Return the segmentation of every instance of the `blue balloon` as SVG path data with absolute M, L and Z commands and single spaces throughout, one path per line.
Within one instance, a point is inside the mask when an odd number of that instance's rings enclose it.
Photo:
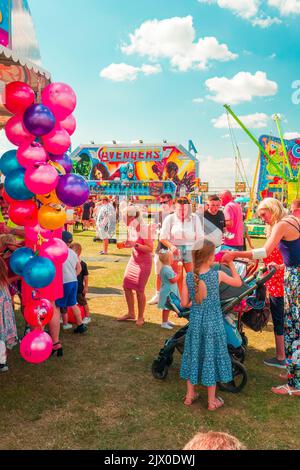
M 23 271 L 25 266 L 28 262 L 28 261 L 34 257 L 34 251 L 28 248 L 21 248 L 17 250 L 11 255 L 9 263 L 11 268 L 13 272 L 19 276 L 23 276 Z
M 56 122 L 55 116 L 49 108 L 41 104 L 33 104 L 27 108 L 24 114 L 23 118 L 23 122 L 26 129 L 33 135 L 37 137 L 41 137 L 50 133 L 54 129 Z
M 6 176 L 13 171 L 18 169 L 22 169 L 21 165 L 18 163 L 16 155 L 17 155 L 17 151 L 15 150 L 9 150 L 3 154 L 0 160 L 0 171 Z
M 9 196 L 13 199 L 18 200 L 28 200 L 33 198 L 34 194 L 30 191 L 27 188 L 24 181 L 25 172 L 25 168 L 20 168 L 9 173 L 5 180 L 4 184 L 5 190 Z
M 24 268 L 23 272 L 23 276 L 26 283 L 31 287 L 36 289 L 40 289 L 46 287 L 51 284 L 54 279 L 56 274 L 56 270 L 54 265 L 52 261 L 47 258 L 35 256 L 35 257 L 27 262 Z

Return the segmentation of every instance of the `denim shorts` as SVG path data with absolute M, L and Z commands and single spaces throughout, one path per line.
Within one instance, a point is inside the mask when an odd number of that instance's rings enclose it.
M 56 303 L 55 301 L 57 307 L 62 308 L 73 307 L 77 305 L 77 299 L 78 283 L 77 281 L 75 282 L 71 282 L 63 285 L 64 293 L 64 297 L 61 299 L 56 300 Z
M 284 333 L 284 297 L 276 297 L 270 296 L 270 309 L 272 317 L 272 319 L 274 327 L 274 333 L 277 335 L 282 336 Z

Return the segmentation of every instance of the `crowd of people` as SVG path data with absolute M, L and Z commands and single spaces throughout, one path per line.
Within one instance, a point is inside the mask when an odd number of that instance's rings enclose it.
M 272 392 L 282 395 L 300 395 L 300 221 L 300 200 L 294 200 L 288 212 L 278 200 L 271 198 L 264 199 L 258 206 L 257 213 L 267 226 L 267 240 L 263 248 L 255 249 L 245 227 L 245 215 L 240 204 L 236 203 L 229 190 L 220 195 L 210 195 L 205 206 L 194 206 L 187 196 L 177 197 L 174 201 L 171 194 L 163 194 L 159 199 L 160 209 L 155 220 L 146 218 L 142 207 L 131 200 L 118 205 L 105 196 L 95 200 L 91 197 L 75 215 L 75 223 L 82 224 L 82 230 L 88 230 L 94 220 L 97 235 L 95 239 L 103 242 L 102 254 L 108 254 L 109 239 L 116 237 L 118 223 L 123 222 L 128 236 L 116 245 L 120 249 L 133 249 L 125 271 L 123 287 L 128 311 L 116 319 L 120 322 L 134 321 L 139 328 L 145 324 L 146 292 L 154 260 L 155 274 L 155 295 L 147 304 L 158 306 L 162 313 L 161 327 L 171 331 L 175 325 L 170 320 L 167 299 L 171 292 L 180 297 L 182 306 L 191 307 L 190 321 L 185 343 L 180 375 L 187 383 L 187 390 L 184 402 L 186 406 L 192 405 L 198 397 L 195 386 L 201 384 L 207 387 L 208 397 L 208 409 L 214 411 L 224 405 L 222 398 L 216 396 L 216 384 L 230 382 L 232 378 L 232 369 L 223 322 L 219 292 L 219 284 L 224 283 L 238 288 L 242 282 L 233 262 L 236 258 L 260 260 L 266 267 L 276 266 L 276 273 L 267 285 L 275 335 L 276 357 L 264 361 L 266 365 L 285 369 L 280 377 L 285 381 L 285 385 L 273 387 Z M 60 322 L 64 331 L 72 328 L 67 316 L 72 313 L 76 323 L 75 333 L 84 334 L 91 319 L 87 299 L 89 275 L 87 265 L 81 260 L 82 248 L 79 243 L 73 243 L 73 234 L 65 230 L 61 237 L 68 247 L 68 258 L 62 268 L 61 294 L 54 301 L 54 314 L 49 326 L 49 332 L 53 341 L 53 355 L 63 356 L 63 348 L 60 338 Z M 9 259 L 14 250 L 21 246 L 24 229 L 11 225 L 2 209 L 0 224 L 0 370 L 8 371 L 6 350 L 17 344 L 18 338 L 14 316 L 14 298 L 17 294 L 22 298 L 20 279 L 9 269 Z M 221 244 L 225 247 L 222 262 L 228 264 L 231 274 L 227 274 L 214 268 L 218 248 Z

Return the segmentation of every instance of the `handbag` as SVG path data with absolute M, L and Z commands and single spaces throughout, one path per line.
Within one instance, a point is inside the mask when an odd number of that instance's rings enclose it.
M 270 311 L 269 306 L 266 305 L 264 308 L 258 310 L 256 309 L 251 309 L 245 312 L 244 313 L 242 317 L 242 322 L 251 329 L 256 332 L 262 331 L 262 330 L 268 323 L 270 315 Z

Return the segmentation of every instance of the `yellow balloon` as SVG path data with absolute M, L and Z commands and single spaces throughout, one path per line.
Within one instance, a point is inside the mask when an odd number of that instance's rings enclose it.
M 56 230 L 62 228 L 66 222 L 66 213 L 64 209 L 59 205 L 45 205 L 40 208 L 38 216 L 38 221 L 41 227 L 48 230 Z
M 51 193 L 44 195 L 38 195 L 36 196 L 39 201 L 43 204 L 45 205 L 54 204 L 60 204 L 60 202 L 56 194 L 56 192 L 54 189 Z

